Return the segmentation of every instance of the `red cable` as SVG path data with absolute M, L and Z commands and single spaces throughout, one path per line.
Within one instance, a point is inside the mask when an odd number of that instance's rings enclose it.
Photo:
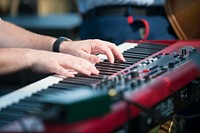
M 142 40 L 147 40 L 147 39 L 149 35 L 150 29 L 148 21 L 144 19 L 140 19 L 135 21 L 139 21 L 143 23 L 145 29 L 144 38 L 143 36 Z M 135 22 L 133 16 L 129 16 L 128 15 L 127 20 L 130 25 L 134 23 Z

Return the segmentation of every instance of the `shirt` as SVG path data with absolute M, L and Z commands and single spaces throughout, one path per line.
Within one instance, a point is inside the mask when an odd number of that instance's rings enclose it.
M 87 12 L 87 11 L 96 7 L 110 5 L 124 5 L 131 4 L 141 6 L 157 6 L 164 5 L 165 1 L 166 0 L 77 0 L 77 5 L 79 9 L 80 12 L 83 13 Z

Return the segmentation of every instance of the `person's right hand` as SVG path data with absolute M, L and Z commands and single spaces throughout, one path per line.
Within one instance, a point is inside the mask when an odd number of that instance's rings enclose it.
M 42 73 L 54 73 L 62 76 L 69 77 L 75 77 L 73 76 L 75 75 L 68 70 L 73 70 L 89 76 L 89 75 L 93 74 L 98 75 L 99 73 L 99 72 L 92 63 L 91 63 L 85 59 L 81 58 L 66 54 L 60 53 L 55 53 L 46 51 L 36 50 L 30 50 L 29 55 L 30 62 L 29 63 L 30 69 L 35 72 Z
M 86 59 L 91 62 L 94 63 L 99 63 L 101 59 L 97 56 L 95 55 L 98 54 L 102 54 L 106 55 L 110 63 L 114 63 L 114 59 L 116 58 L 122 61 L 123 62 L 125 62 L 125 60 L 122 54 L 119 50 L 117 46 L 113 43 L 110 42 L 97 39 L 87 39 L 89 40 L 71 41 L 65 41 L 61 44 L 60 48 L 60 52 L 62 53 L 69 54 Z

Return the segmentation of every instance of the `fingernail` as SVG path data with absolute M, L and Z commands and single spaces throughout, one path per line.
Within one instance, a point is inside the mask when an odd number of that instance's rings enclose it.
M 87 75 L 90 76 L 91 74 L 91 72 L 88 72 Z
M 123 61 L 126 62 L 125 58 L 123 58 Z
M 98 56 L 96 59 L 96 63 L 99 63 L 101 60 Z
M 72 77 L 72 78 L 76 76 L 74 75 L 69 76 Z
M 99 75 L 99 70 L 96 70 L 96 75 Z

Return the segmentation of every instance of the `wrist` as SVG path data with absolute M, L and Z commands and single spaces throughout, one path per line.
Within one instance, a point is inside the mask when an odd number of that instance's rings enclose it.
M 52 49 L 53 52 L 61 52 L 61 48 L 62 50 L 61 45 L 62 44 L 67 41 L 71 41 L 72 40 L 66 37 L 62 37 L 62 36 L 58 38 L 57 38 L 53 44 Z
M 39 55 L 35 54 L 35 50 L 31 49 L 28 49 L 24 50 L 24 59 L 26 63 L 26 68 L 31 69 L 31 68 L 35 62 L 35 60 L 36 60 L 38 59 L 35 57 Z

